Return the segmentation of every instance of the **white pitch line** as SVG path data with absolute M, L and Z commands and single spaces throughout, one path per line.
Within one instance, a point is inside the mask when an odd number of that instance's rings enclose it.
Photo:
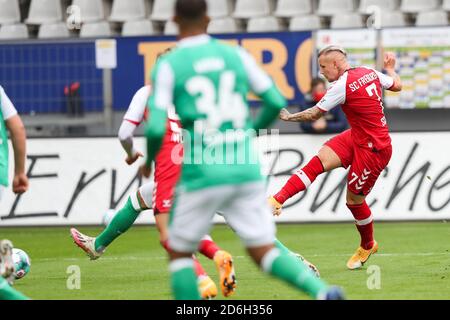
M 405 257 L 412 256 L 410 257 L 419 256 L 443 256 L 448 255 L 450 258 L 450 253 L 434 252 L 429 252 L 427 253 L 376 253 L 375 256 L 382 257 Z M 139 261 L 148 260 L 166 260 L 167 256 L 149 257 L 122 256 L 121 256 L 122 257 L 104 257 L 100 258 L 100 261 L 108 261 L 131 260 L 141 260 Z M 42 258 L 40 259 L 33 259 L 33 261 L 45 262 L 58 261 L 65 261 L 70 262 L 82 260 L 87 260 L 84 258 L 65 258 L 61 259 L 55 258 Z M 315 257 L 313 258 L 322 257 L 347 257 L 352 254 L 350 253 L 346 254 L 319 254 L 307 255 L 308 258 Z M 247 256 L 233 256 L 234 259 L 241 259 L 248 258 Z

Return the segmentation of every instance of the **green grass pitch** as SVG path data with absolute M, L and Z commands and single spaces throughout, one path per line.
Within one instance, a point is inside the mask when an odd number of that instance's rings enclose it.
M 375 234 L 380 246 L 379 253 L 371 257 L 362 270 L 352 271 L 346 269 L 345 263 L 358 245 L 359 237 L 353 223 L 278 225 L 278 238 L 292 249 L 299 252 L 318 266 L 323 279 L 330 283 L 342 286 L 349 299 L 450 299 L 450 226 L 442 222 L 425 222 L 421 223 L 376 223 Z M 132 228 L 113 243 L 101 259 L 90 262 L 85 254 L 73 244 L 69 235 L 69 228 L 0 228 L 0 237 L 12 239 L 16 247 L 26 250 L 32 261 L 31 272 L 24 278 L 17 281 L 15 287 L 33 299 L 171 299 L 168 276 L 166 254 L 159 245 L 157 231 L 152 225 Z M 231 299 L 309 299 L 287 285 L 260 272 L 246 255 L 238 239 L 226 225 L 214 226 L 212 236 L 219 245 L 234 255 L 238 285 L 236 293 Z M 81 289 L 69 290 L 67 284 L 70 276 L 67 272 L 70 266 L 78 266 L 81 273 Z M 213 279 L 217 281 L 217 273 L 212 262 L 201 256 L 201 261 Z M 81 231 L 91 235 L 97 234 L 101 228 L 81 227 Z M 367 282 L 376 284 L 379 279 L 379 288 L 369 288 Z M 218 299 L 224 298 L 219 294 Z

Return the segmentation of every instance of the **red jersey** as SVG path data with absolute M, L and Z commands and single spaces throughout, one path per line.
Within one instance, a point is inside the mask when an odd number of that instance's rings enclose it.
M 154 184 L 152 206 L 155 214 L 168 213 L 172 205 L 173 192 L 180 175 L 183 156 L 183 147 L 181 143 L 181 124 L 174 108 L 168 108 L 168 113 L 167 130 L 160 149 L 155 160 Z M 150 95 L 151 87 L 146 85 L 136 92 L 124 117 L 124 121 L 134 124 L 133 130 L 140 124 L 148 119 L 148 113 L 147 102 Z
M 389 135 L 389 130 L 384 113 L 384 108 L 382 100 L 383 89 L 388 89 L 392 87 L 394 83 L 393 78 L 372 69 L 364 67 L 348 69 L 331 87 L 323 98 L 317 105 L 324 113 L 341 104 L 343 112 L 344 112 L 351 127 L 352 140 L 358 145 L 365 148 L 381 150 L 391 145 L 391 139 Z

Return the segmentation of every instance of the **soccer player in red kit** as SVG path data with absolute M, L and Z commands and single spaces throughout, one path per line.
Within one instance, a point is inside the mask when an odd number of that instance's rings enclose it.
M 280 118 L 285 121 L 299 122 L 306 121 L 314 121 L 320 118 L 328 111 L 340 104 L 347 118 L 351 128 L 338 135 L 326 142 L 317 155 L 310 160 L 308 164 L 294 174 L 287 182 L 281 190 L 269 199 L 274 215 L 279 215 L 284 202 L 296 194 L 306 189 L 321 173 L 330 171 L 339 167 L 350 168 L 348 175 L 346 200 L 347 206 L 353 215 L 361 238 L 360 246 L 346 264 L 349 269 L 358 269 L 367 261 L 371 254 L 377 252 L 378 245 L 373 236 L 373 220 L 371 211 L 365 200 L 380 174 L 389 163 L 392 153 L 391 140 L 386 119 L 383 110 L 382 93 L 384 89 L 397 92 L 402 90 L 401 78 L 395 72 L 396 59 L 393 53 L 386 53 L 384 59 L 384 69 L 387 75 L 366 67 L 351 68 L 347 61 L 347 54 L 343 48 L 336 46 L 329 46 L 319 51 L 319 59 L 320 71 L 327 80 L 334 83 L 319 103 L 315 106 L 302 112 L 291 114 L 285 108 L 281 111 Z

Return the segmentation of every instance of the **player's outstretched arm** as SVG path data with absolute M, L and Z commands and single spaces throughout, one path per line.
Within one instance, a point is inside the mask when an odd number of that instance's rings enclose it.
M 28 178 L 25 172 L 26 150 L 26 131 L 22 121 L 19 115 L 15 115 L 6 121 L 6 126 L 10 132 L 12 144 L 14 152 L 14 164 L 15 162 L 14 171 L 13 188 L 13 192 L 17 194 L 22 194 L 28 190 Z
M 292 114 L 288 112 L 288 110 L 284 109 L 281 111 L 279 116 L 282 120 L 286 121 L 295 122 L 308 122 L 315 121 L 319 119 L 327 112 L 338 106 L 343 104 L 345 102 L 346 92 L 345 85 L 346 87 L 346 78 L 342 77 L 335 82 L 331 88 L 327 91 L 325 95 L 315 106 L 300 112 Z
M 132 123 L 124 119 L 119 129 L 118 136 L 120 142 L 122 147 L 128 155 L 125 160 L 128 165 L 133 164 L 138 158 L 143 156 L 143 154 L 135 149 L 133 139 L 134 132 L 137 126 L 133 123 Z
M 281 120 L 293 122 L 300 122 L 315 121 L 319 119 L 323 116 L 323 112 L 316 106 L 313 107 L 308 109 L 301 112 L 296 113 L 292 114 L 286 109 L 282 109 L 279 116 Z
M 395 54 L 391 52 L 387 52 L 385 55 L 384 60 L 384 69 L 389 76 L 394 80 L 393 86 L 387 89 L 394 92 L 398 92 L 402 90 L 402 84 L 400 76 L 395 72 L 396 59 Z

